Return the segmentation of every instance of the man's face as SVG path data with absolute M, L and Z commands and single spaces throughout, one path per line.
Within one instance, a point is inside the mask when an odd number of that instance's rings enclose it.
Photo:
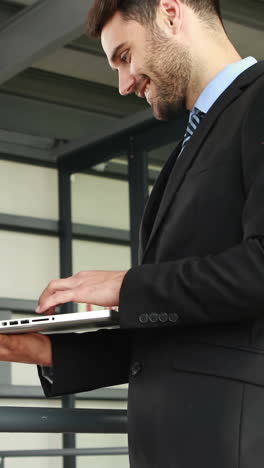
M 141 98 L 145 98 L 152 107 L 153 112 L 156 118 L 166 120 L 175 118 L 178 110 L 185 106 L 185 100 L 191 72 L 189 51 L 183 45 L 177 42 L 175 37 L 157 25 L 146 27 L 133 20 L 124 20 L 120 12 L 116 12 L 103 29 L 101 37 L 102 45 L 111 67 L 118 70 L 119 78 L 119 91 L 122 96 L 134 92 Z

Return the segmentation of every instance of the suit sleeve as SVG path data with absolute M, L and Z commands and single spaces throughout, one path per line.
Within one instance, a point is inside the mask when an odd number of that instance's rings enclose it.
M 38 370 L 41 382 L 44 392 L 47 397 L 92 390 L 97 388 L 122 384 L 128 382 L 130 346 L 129 333 L 127 330 L 112 329 L 103 329 L 96 332 L 58 334 L 50 335 L 52 344 L 53 360 L 52 379 L 50 383 L 44 375 L 40 366 Z
M 172 326 L 183 326 L 191 324 L 230 322 L 259 319 L 264 318 L 264 130 L 264 95 L 262 86 L 261 92 L 252 101 L 247 114 L 244 117 L 241 135 L 241 155 L 243 172 L 242 176 L 245 190 L 245 200 L 242 223 L 243 231 L 243 237 L 240 243 L 225 251 L 205 257 L 184 258 L 178 261 L 158 264 L 146 264 L 131 269 L 125 276 L 121 290 L 119 307 L 121 316 L 121 326 L 125 328 L 144 328 Z

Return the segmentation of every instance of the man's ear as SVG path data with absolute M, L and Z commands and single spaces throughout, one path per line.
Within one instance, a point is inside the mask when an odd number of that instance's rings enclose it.
M 183 6 L 180 0 L 160 0 L 159 9 L 159 13 L 160 11 L 161 18 L 166 27 L 170 29 L 174 33 L 178 31 L 179 29 L 179 25 L 181 24 L 182 16 L 182 6 Z

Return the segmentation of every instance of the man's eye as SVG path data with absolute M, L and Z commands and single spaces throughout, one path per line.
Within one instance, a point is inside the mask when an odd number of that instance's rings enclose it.
M 122 54 L 121 55 L 121 61 L 127 63 L 129 63 L 129 56 L 128 51 Z

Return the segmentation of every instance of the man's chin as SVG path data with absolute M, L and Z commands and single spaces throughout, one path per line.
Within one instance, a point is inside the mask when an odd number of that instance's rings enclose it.
M 177 116 L 178 112 L 168 112 L 166 109 L 166 111 L 163 109 L 154 108 L 154 106 L 152 106 L 152 111 L 154 116 L 157 120 L 164 121 L 173 120 L 177 118 Z
M 164 120 L 160 114 L 159 113 L 159 112 L 154 109 L 152 105 L 152 109 L 153 115 L 155 118 L 155 119 L 160 120 Z
M 153 103 L 152 105 L 152 109 L 154 117 L 158 120 L 168 121 L 169 120 L 174 120 L 178 118 L 179 112 L 181 110 L 184 108 L 184 100 L 183 100 L 176 103 Z
M 153 114 L 156 119 L 159 120 L 168 120 L 166 116 L 166 114 L 162 108 L 156 103 L 152 103 L 151 105 Z

